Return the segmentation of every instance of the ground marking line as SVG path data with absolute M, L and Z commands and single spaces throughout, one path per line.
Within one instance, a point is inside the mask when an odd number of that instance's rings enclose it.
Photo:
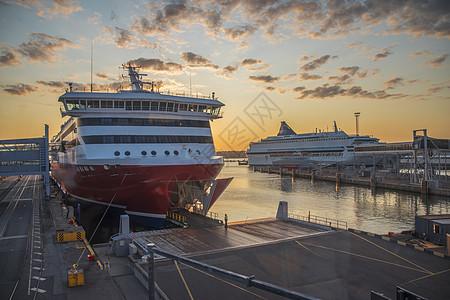
M 308 251 L 312 253 L 317 256 L 320 256 L 318 255 L 314 252 L 299 242 L 297 241 L 295 241 L 296 243 Z
M 314 246 L 332 251 L 340 252 L 346 254 L 355 256 L 384 263 L 389 264 L 400 267 L 416 271 L 424 273 L 428 273 L 420 269 L 417 269 L 410 267 L 398 264 L 383 260 L 370 257 L 342 250 L 335 249 L 323 246 L 313 244 L 309 243 L 304 243 L 311 246 Z
M 263 299 L 268 300 L 268 299 L 263 297 L 258 294 L 254 293 L 239 286 L 227 281 L 201 270 L 183 263 L 180 264 L 182 264 L 193 269 L 202 273 L 206 275 L 216 279 L 234 287 L 235 287 L 243 291 L 253 295 L 261 299 Z
M 407 284 L 420 280 L 430 277 L 437 275 L 439 275 L 446 272 L 450 271 L 450 269 L 448 269 L 438 272 L 427 275 L 411 280 L 406 283 Z
M 349 233 L 358 237 L 368 242 L 385 251 L 407 262 L 417 267 L 418 267 L 423 270 L 430 274 L 432 274 L 434 273 L 430 271 L 408 260 L 380 246 L 358 235 L 351 232 L 349 232 Z
M 193 297 L 188 286 L 180 269 L 176 260 L 174 260 L 175 265 L 183 282 L 188 293 L 191 300 L 193 300 Z
M 421 266 L 414 263 L 392 252 L 364 238 L 358 235 L 351 232 L 349 232 L 349 233 L 354 235 L 368 242 L 393 255 L 413 265 L 422 269 L 430 274 L 432 274 L 434 273 L 430 271 Z

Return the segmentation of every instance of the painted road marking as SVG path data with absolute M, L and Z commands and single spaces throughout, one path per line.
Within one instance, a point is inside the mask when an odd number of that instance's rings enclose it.
M 381 246 L 360 236 L 353 233 L 349 232 L 351 234 L 381 249 L 403 260 L 421 269 L 430 274 L 434 274 L 432 272 L 402 257 L 388 250 Z
M 193 300 L 193 298 L 190 290 L 186 282 L 178 265 L 178 263 L 175 259 L 174 261 L 175 265 L 182 280 L 188 293 L 191 300 Z
M 296 243 L 308 251 L 312 253 L 317 256 L 320 256 L 318 255 L 314 252 L 299 242 L 297 241 L 295 241 Z
M 38 293 L 44 293 L 47 291 L 42 289 L 41 289 L 34 287 L 29 290 L 40 292 Z
M 239 286 L 227 281 L 201 270 L 191 266 L 181 263 L 182 264 L 186 266 L 204 274 L 211 277 L 223 282 L 227 284 L 237 288 L 252 295 L 253 295 L 258 298 L 268 300 L 267 298 L 262 297 L 262 296 L 245 289 Z
M 328 250 L 342 253 L 359 257 L 367 259 L 372 260 L 383 263 L 389 264 L 400 267 L 424 273 L 430 273 L 419 269 L 413 268 L 411 267 L 398 264 L 394 263 L 384 260 L 374 258 L 358 254 L 342 250 L 335 249 L 327 247 L 309 243 L 304 242 L 304 244 L 321 248 Z

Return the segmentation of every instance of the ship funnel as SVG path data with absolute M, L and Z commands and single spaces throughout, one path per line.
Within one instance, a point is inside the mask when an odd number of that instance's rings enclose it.
M 334 132 L 337 133 L 338 131 L 337 124 L 336 126 L 336 121 L 332 121 L 334 122 Z
M 277 136 L 292 135 L 296 135 L 296 134 L 285 121 L 282 121 L 281 124 L 279 132 Z

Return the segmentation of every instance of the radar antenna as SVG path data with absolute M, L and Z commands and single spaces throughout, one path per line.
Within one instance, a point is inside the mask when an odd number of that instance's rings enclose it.
M 146 82 L 142 81 L 142 76 L 147 76 L 147 74 L 142 74 L 138 72 L 138 69 L 142 67 L 141 66 L 137 67 L 131 66 L 130 62 L 128 65 L 124 65 L 123 63 L 122 67 L 123 69 L 128 71 L 128 76 L 130 79 L 131 86 L 133 91 L 143 91 L 143 85 L 146 84 L 150 84 L 152 88 L 151 87 L 151 92 L 154 92 L 154 83 L 152 82 Z

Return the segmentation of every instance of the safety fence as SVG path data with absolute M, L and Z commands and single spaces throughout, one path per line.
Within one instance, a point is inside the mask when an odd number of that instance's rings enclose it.
M 312 215 L 310 213 L 306 216 L 305 216 L 289 213 L 288 216 L 290 218 L 307 222 L 328 227 L 347 230 L 347 222 L 329 218 Z

